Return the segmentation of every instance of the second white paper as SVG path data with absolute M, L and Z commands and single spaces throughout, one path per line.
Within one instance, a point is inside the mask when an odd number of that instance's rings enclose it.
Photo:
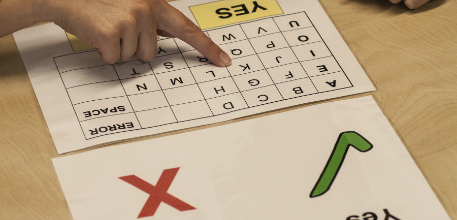
M 412 159 L 373 99 L 367 97 L 323 104 L 217 127 L 135 143 L 109 147 L 52 160 L 74 220 L 158 219 L 189 220 L 242 220 L 313 219 L 318 220 L 341 219 L 351 220 L 372 219 L 382 219 L 447 220 L 448 216 Z M 331 168 L 338 168 L 336 173 Z

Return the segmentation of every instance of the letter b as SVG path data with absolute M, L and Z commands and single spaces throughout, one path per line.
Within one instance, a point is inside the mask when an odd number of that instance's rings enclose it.
M 302 94 L 303 92 L 302 88 L 300 87 L 295 87 L 291 90 L 293 90 L 295 94 Z

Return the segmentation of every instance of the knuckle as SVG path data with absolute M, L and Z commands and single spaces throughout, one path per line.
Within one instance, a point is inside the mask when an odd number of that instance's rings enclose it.
M 123 27 L 136 27 L 137 25 L 137 19 L 133 15 L 128 13 L 124 15 L 122 20 L 120 21 L 120 25 Z
M 103 28 L 98 32 L 100 32 L 99 35 L 102 39 L 102 41 L 110 42 L 114 42 L 118 37 L 119 36 L 119 32 L 114 28 L 110 28 L 107 27 Z
M 145 1 L 135 1 L 132 9 L 133 11 L 133 13 L 143 16 L 151 16 L 152 14 L 152 9 L 149 4 Z

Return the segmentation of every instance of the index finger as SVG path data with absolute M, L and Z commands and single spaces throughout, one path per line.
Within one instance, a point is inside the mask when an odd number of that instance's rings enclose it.
M 219 66 L 227 66 L 231 64 L 231 60 L 229 56 L 205 34 L 201 30 L 200 28 L 179 11 L 167 3 L 161 1 L 162 3 L 158 13 L 158 19 L 157 29 L 162 30 L 174 36 L 179 38 L 187 43 L 196 49 L 209 60 L 215 64 Z

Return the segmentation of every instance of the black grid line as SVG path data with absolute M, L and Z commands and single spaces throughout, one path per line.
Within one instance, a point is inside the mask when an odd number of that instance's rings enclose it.
M 266 69 L 266 68 L 263 61 L 260 58 L 254 47 L 246 34 L 243 29 L 241 25 L 239 25 L 246 37 L 247 37 L 250 44 L 257 56 L 260 61 L 265 69 Z M 284 99 L 284 98 L 278 87 L 274 84 L 275 86 L 282 99 L 283 101 Z M 272 81 L 274 83 L 274 81 L 269 72 L 268 71 L 267 69 L 266 71 L 268 75 Z
M 129 103 L 130 104 L 132 109 L 134 109 L 132 104 L 131 103 L 131 102 L 127 95 L 128 95 L 126 91 L 125 90 L 124 86 L 121 79 L 119 78 L 119 74 L 118 74 L 116 69 L 113 64 L 113 67 L 115 71 L 117 76 L 118 76 L 119 80 L 120 83 L 127 97 L 127 99 Z M 135 111 L 133 112 L 137 120 L 139 125 L 140 125 L 140 129 L 141 127 L 141 123 L 138 118 Z
M 211 112 L 212 116 L 214 116 L 214 114 L 205 97 L 205 96 L 202 91 L 199 85 L 196 80 L 194 75 L 191 70 L 188 64 L 186 58 L 185 60 L 184 54 L 181 53 L 182 57 L 186 64 L 196 84 L 201 94 L 205 100 L 206 103 L 208 107 Z M 174 40 L 176 45 L 180 51 L 178 44 L 177 46 L 177 42 Z
M 300 65 L 305 72 L 308 77 L 309 77 L 309 76 L 306 70 L 303 66 L 302 64 L 298 58 L 298 57 L 295 53 L 295 51 L 294 51 L 285 37 L 283 33 L 281 33 L 284 38 L 291 49 L 291 50 L 296 58 L 299 62 Z M 316 91 L 319 92 L 317 89 L 317 88 L 312 80 L 310 79 Z M 272 19 L 273 21 L 278 28 L 279 30 L 279 27 L 273 17 Z

